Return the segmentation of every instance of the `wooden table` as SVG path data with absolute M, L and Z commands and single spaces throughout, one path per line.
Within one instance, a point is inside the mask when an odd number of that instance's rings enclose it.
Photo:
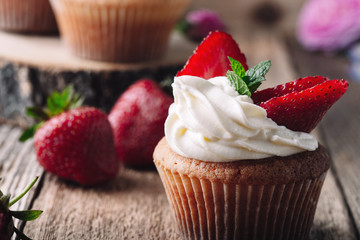
M 37 163 L 32 142 L 22 143 L 17 141 L 22 130 L 17 126 L 4 122 L 0 126 L 0 175 L 3 179 L 0 183 L 3 192 L 19 193 L 35 176 L 40 176 L 40 180 L 25 198 L 12 207 L 13 210 L 28 208 L 45 210 L 42 216 L 35 221 L 27 223 L 15 222 L 29 237 L 36 239 L 180 239 L 160 178 L 155 170 L 142 171 L 130 169 L 123 169 L 115 180 L 105 185 L 94 188 L 85 188 L 62 180 L 44 171 Z M 360 239 L 360 192 L 359 188 L 360 178 L 360 85 L 350 80 L 350 88 L 342 99 L 334 105 L 313 133 L 318 137 L 319 141 L 329 149 L 332 165 L 326 179 L 317 209 L 310 239 Z M 332 78 L 349 78 L 346 74 L 347 59 L 335 56 L 326 56 L 316 53 L 304 52 L 288 31 L 282 31 L 289 28 L 287 19 L 280 24 L 268 26 L 252 24 L 255 30 L 243 32 L 226 18 L 231 27 L 232 33 L 245 53 L 251 66 L 262 60 L 272 59 L 272 67 L 263 88 L 309 75 L 323 75 Z M 288 9 L 284 18 L 294 19 L 293 13 L 302 1 L 297 1 L 290 8 L 285 0 L 273 1 Z M 253 23 L 247 14 L 250 20 L 239 22 L 240 27 Z M 207 2 L 211 8 L 218 9 L 215 1 Z M 205 3 L 202 1 L 194 2 L 194 8 Z M 249 0 L 240 1 L 252 6 Z M 232 8 L 221 5 L 228 10 Z

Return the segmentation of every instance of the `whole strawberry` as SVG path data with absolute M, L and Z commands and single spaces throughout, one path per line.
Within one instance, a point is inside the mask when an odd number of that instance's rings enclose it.
M 24 132 L 20 140 L 25 140 L 34 134 L 34 146 L 38 161 L 44 169 L 64 179 L 74 181 L 83 185 L 92 185 L 104 182 L 114 178 L 118 172 L 120 163 L 117 157 L 113 137 L 112 130 L 106 114 L 100 110 L 93 107 L 79 107 L 81 100 L 78 95 L 73 93 L 72 87 L 66 88 L 61 94 L 56 92 L 47 100 L 48 109 L 44 110 L 36 108 L 27 108 L 28 114 L 42 120 L 40 123 Z
M 163 92 L 161 88 L 153 81 L 149 79 L 142 79 L 130 86 L 120 97 L 112 109 L 108 117 L 114 132 L 115 142 L 117 153 L 120 160 L 128 166 L 140 168 L 145 168 L 153 165 L 152 156 L 153 151 L 157 143 L 164 135 L 164 123 L 168 114 L 168 109 L 173 100 L 170 96 Z
M 0 190 L 0 240 L 10 240 L 14 232 L 16 232 L 17 236 L 21 239 L 25 240 L 30 239 L 26 235 L 16 228 L 14 227 L 13 218 L 14 217 L 21 220 L 25 221 L 29 221 L 33 220 L 37 218 L 41 215 L 42 211 L 40 210 L 33 210 L 15 211 L 11 211 L 9 208 L 24 196 L 37 181 L 38 177 L 36 177 L 28 187 L 18 196 L 10 200 L 11 195 L 4 195 Z

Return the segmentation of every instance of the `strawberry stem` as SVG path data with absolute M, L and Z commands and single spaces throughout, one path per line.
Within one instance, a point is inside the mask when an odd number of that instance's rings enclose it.
M 38 179 L 40 177 L 36 176 L 38 177 L 35 177 L 33 181 L 27 186 L 23 192 L 16 197 L 11 200 L 9 204 L 9 207 L 16 203 L 19 200 L 31 189 Z
M 16 228 L 14 226 L 14 231 L 18 236 L 20 239 L 25 240 L 32 240 L 28 237 L 22 232 Z

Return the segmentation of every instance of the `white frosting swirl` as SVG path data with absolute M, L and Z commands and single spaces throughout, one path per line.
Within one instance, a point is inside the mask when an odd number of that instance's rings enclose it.
M 172 150 L 183 156 L 213 162 L 227 162 L 245 159 L 258 159 L 273 156 L 286 156 L 307 150 L 314 150 L 319 146 L 316 139 L 312 134 L 292 131 L 283 126 L 277 125 L 274 121 L 267 117 L 266 110 L 253 103 L 252 99 L 245 95 L 240 95 L 232 88 L 227 77 L 217 77 L 207 80 L 192 76 L 177 76 L 172 84 L 175 101 L 170 107 L 168 117 L 165 123 L 165 136 Z

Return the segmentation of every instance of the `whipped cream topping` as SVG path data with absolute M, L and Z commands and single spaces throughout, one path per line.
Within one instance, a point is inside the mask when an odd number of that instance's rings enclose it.
M 312 134 L 292 131 L 283 126 L 277 125 L 274 121 L 267 117 L 266 110 L 253 103 L 252 99 L 245 95 L 240 95 L 235 91 L 226 77 L 217 77 L 207 80 L 192 76 L 175 77 L 173 85 L 174 102 L 169 109 L 169 114 L 165 124 L 165 135 L 168 143 L 173 151 L 185 157 L 214 162 L 228 162 L 245 159 L 257 159 L 275 156 L 286 156 L 307 150 L 312 151 L 318 147 L 318 142 Z

